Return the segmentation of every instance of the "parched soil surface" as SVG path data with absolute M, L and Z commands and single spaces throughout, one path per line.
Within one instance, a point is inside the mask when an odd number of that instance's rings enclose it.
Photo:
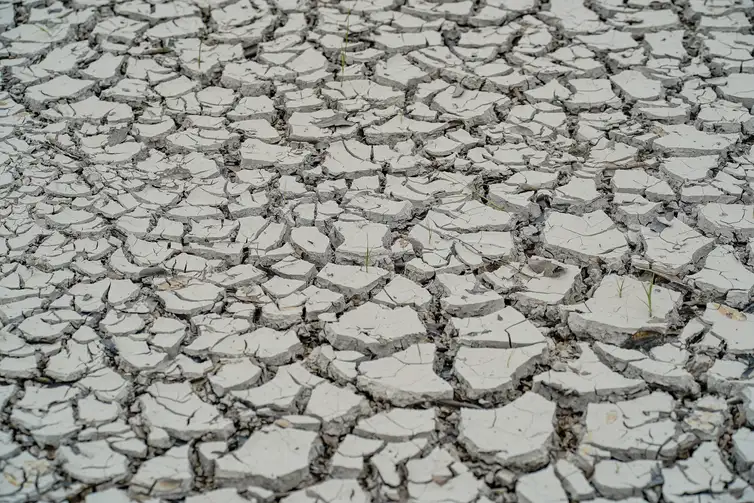
M 341 1 L 291 0 L 0 0 L 0 502 L 371 503 L 569 503 L 753 503 L 754 473 L 754 0 L 355 0 Z

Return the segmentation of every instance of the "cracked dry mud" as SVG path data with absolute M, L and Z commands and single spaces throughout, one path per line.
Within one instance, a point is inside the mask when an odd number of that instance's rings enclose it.
M 211 0 L 0 0 L 0 502 L 118 503 L 176 501 L 191 503 L 309 502 L 564 503 L 575 501 L 638 503 L 753 503 L 754 497 L 754 0 Z

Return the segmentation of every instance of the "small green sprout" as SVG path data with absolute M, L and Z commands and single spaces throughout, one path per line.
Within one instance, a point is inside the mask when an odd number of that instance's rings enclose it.
M 368 234 L 366 242 L 367 241 L 364 260 L 365 258 L 365 271 L 368 272 L 371 264 L 371 249 L 369 245 Z
M 650 282 L 648 286 L 642 283 L 642 287 L 644 290 L 646 296 L 646 300 L 642 299 L 642 302 L 647 306 L 648 310 L 649 317 L 652 318 L 653 316 L 653 304 L 652 299 L 655 282 L 655 276 L 653 272 Z
M 620 277 L 618 280 L 617 284 L 618 290 L 618 294 L 619 298 L 623 298 L 623 292 L 625 280 L 625 277 Z
M 344 42 L 341 47 L 340 59 L 341 67 L 341 81 L 343 81 L 345 76 L 345 70 L 347 62 L 346 59 L 346 52 L 349 41 L 350 29 L 350 20 L 351 10 L 349 9 L 346 19 L 346 30 L 344 40 Z

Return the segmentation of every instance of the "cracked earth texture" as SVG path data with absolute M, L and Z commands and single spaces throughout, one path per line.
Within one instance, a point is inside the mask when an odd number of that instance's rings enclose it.
M 754 0 L 170 0 L 0 0 L 0 502 L 113 503 L 183 501 L 190 503 L 310 502 L 565 503 L 570 502 L 754 503 Z

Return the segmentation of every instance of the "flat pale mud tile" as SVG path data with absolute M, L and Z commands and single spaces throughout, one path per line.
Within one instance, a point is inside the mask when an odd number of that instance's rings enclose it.
M 676 320 L 683 297 L 679 292 L 655 285 L 653 281 L 640 281 L 632 277 L 626 276 L 609 275 L 604 277 L 591 299 L 581 304 L 563 307 L 567 314 L 568 325 L 575 334 L 582 336 L 588 336 L 596 340 L 612 344 L 623 345 L 635 334 L 641 331 L 668 332 Z
M 275 426 L 267 426 L 257 431 L 238 449 L 217 459 L 215 463 L 215 477 L 224 481 L 242 480 L 274 490 L 289 490 L 310 478 L 309 463 L 317 456 L 320 442 L 317 433 L 313 432 Z
M 358 365 L 357 387 L 377 399 L 384 400 L 398 406 L 406 406 L 428 401 L 452 398 L 453 392 L 451 385 L 436 374 L 433 367 L 436 353 L 435 345 L 425 343 L 411 346 L 407 349 L 386 357 L 371 361 L 363 362 Z
M 555 434 L 553 422 L 555 418 L 555 404 L 532 392 L 528 392 L 507 405 L 496 409 L 481 410 L 466 408 L 461 409 L 461 417 L 459 427 L 459 441 L 468 450 L 472 457 L 497 462 L 504 466 L 519 467 L 530 469 L 545 466 L 547 462 L 547 454 Z

